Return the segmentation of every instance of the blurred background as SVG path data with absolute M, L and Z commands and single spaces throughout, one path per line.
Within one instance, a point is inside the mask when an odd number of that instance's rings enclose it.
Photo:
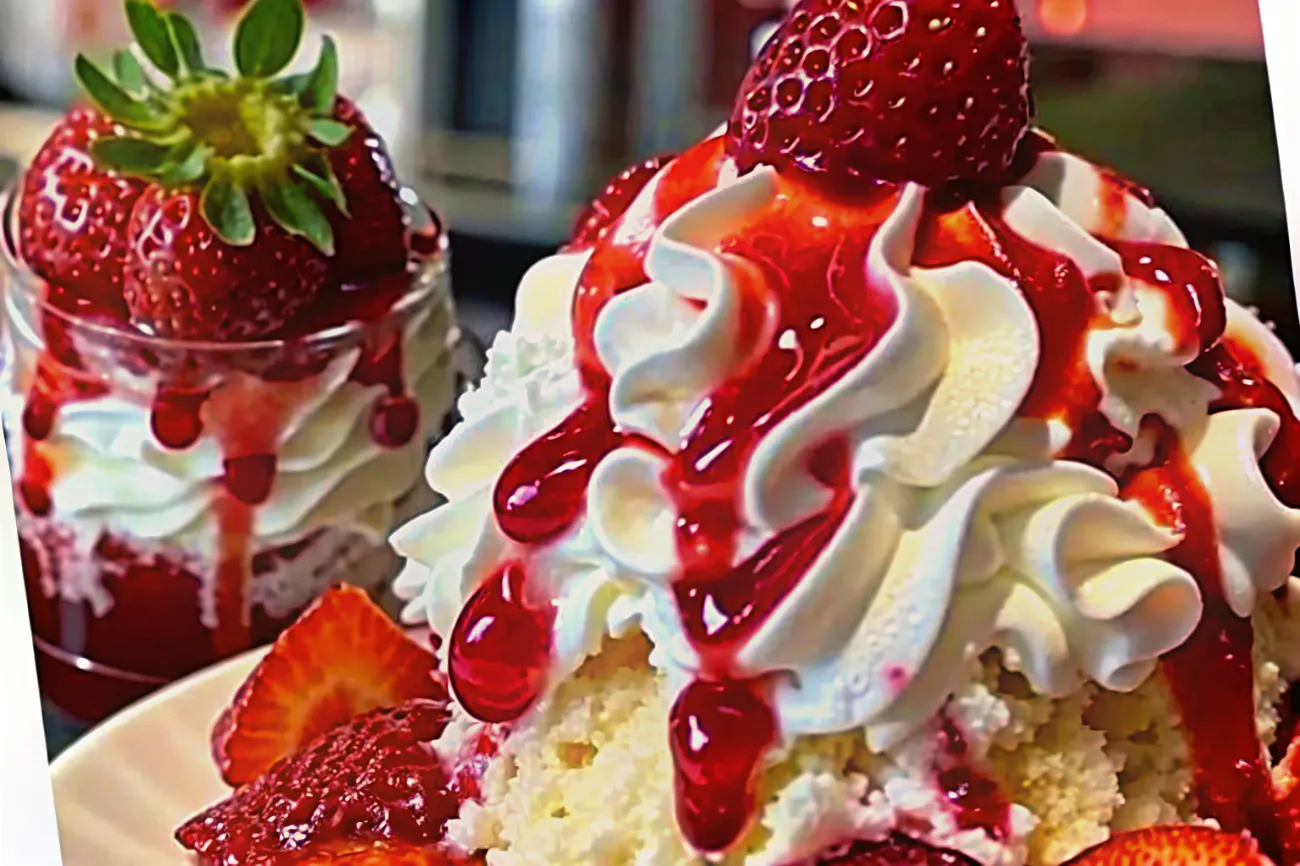
M 515 283 L 528 266 L 565 240 L 577 211 L 608 177 L 635 160 L 682 149 L 724 121 L 749 57 L 782 14 L 783 0 L 311 0 L 315 29 L 335 33 L 342 47 L 344 84 L 388 137 L 409 182 L 446 214 L 453 228 L 455 286 L 468 324 L 486 338 L 507 322 Z M 1076 151 L 1110 165 L 1153 188 L 1197 248 L 1219 261 L 1230 293 L 1274 322 L 1293 350 L 1300 348 L 1276 147 L 1256 0 L 1018 0 L 1035 46 L 1034 72 L 1040 123 Z M 22 159 L 41 143 L 52 114 L 75 96 L 69 74 L 74 52 L 100 53 L 124 40 L 119 0 L 0 0 L 0 154 Z M 226 31 L 243 0 L 167 0 L 208 21 L 212 57 L 225 57 Z

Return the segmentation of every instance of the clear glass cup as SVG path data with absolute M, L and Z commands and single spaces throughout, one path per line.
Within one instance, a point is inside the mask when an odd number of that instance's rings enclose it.
M 342 580 L 370 588 L 380 600 L 399 565 L 385 538 L 397 521 L 433 503 L 421 471 L 428 447 L 446 429 L 455 394 L 481 360 L 463 349 L 453 313 L 445 235 L 432 219 L 422 230 L 429 248 L 416 272 L 360 301 L 339 290 L 332 326 L 301 328 L 293 338 L 242 343 L 200 343 L 156 338 L 71 311 L 14 255 L 12 203 L 5 206 L 3 423 L 13 477 L 24 573 L 43 697 L 78 722 L 91 724 L 155 689 L 223 658 L 272 640 L 328 585 Z

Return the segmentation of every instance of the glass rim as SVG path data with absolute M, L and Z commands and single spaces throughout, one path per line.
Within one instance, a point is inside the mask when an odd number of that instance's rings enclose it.
M 401 319 L 441 295 L 451 296 L 448 284 L 450 246 L 445 220 L 432 208 L 422 202 L 417 206 L 426 210 L 439 229 L 436 249 L 427 255 L 420 267 L 409 274 L 411 285 L 379 319 L 347 321 L 299 336 L 236 341 L 196 340 L 156 336 L 137 330 L 106 324 L 52 305 L 39 288 L 46 284 L 23 261 L 17 244 L 17 205 L 21 179 L 0 188 L 0 264 L 7 273 L 5 277 L 42 314 L 53 316 L 77 331 L 93 338 L 170 353 L 223 354 L 273 352 L 287 349 L 302 350 L 326 348 L 365 334 L 379 325 Z M 4 291 L 6 305 L 12 303 Z

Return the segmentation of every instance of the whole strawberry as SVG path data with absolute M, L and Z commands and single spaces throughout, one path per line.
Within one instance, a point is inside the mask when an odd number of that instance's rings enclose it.
M 340 96 L 336 101 L 334 117 L 353 129 L 353 134 L 330 154 L 331 165 L 339 181 L 347 208 L 347 214 L 336 211 L 330 215 L 336 242 L 335 272 L 344 283 L 366 282 L 378 275 L 394 273 L 404 267 L 408 259 L 407 214 L 401 200 L 395 171 L 383 140 L 373 130 L 355 104 Z
M 388 216 L 401 208 L 396 184 L 378 170 L 351 172 L 345 185 L 334 169 L 357 164 L 356 153 L 374 151 L 373 133 L 356 112 L 339 112 L 337 50 L 327 36 L 316 67 L 304 75 L 281 75 L 298 51 L 305 27 L 303 0 L 254 0 L 245 10 L 234 33 L 235 75 L 212 69 L 204 61 L 193 26 L 179 13 L 161 10 L 147 0 L 126 0 L 126 12 L 138 50 L 116 54 L 111 73 L 78 56 L 76 66 L 80 83 L 115 130 L 98 129 L 88 146 L 100 173 L 131 185 L 132 196 L 119 195 L 110 221 L 120 254 L 111 260 L 129 321 L 148 334 L 193 340 L 238 341 L 261 339 L 281 333 L 329 285 L 405 266 L 393 253 L 369 260 L 374 269 L 360 273 L 357 249 L 387 251 L 405 242 L 403 228 Z M 335 255 L 339 237 L 345 236 L 344 255 Z M 147 58 L 153 71 L 146 71 L 138 57 Z
M 142 181 L 108 172 L 97 165 L 90 151 L 97 141 L 120 134 L 122 129 L 96 110 L 82 109 L 70 113 L 55 128 L 33 160 L 22 181 L 18 215 L 18 252 L 35 274 L 74 300 L 67 306 L 92 312 L 121 311 L 123 270 L 127 249 L 127 230 L 131 209 L 146 185 Z
M 171 191 L 151 186 L 132 209 L 129 231 L 131 246 L 125 269 L 124 298 L 136 326 L 151 334 L 217 341 L 252 340 L 278 331 L 316 298 L 330 274 L 329 260 L 310 244 L 286 232 L 253 207 L 257 215 L 255 240 L 246 245 L 225 244 L 203 217 L 200 194 L 190 190 Z
M 800 0 L 761 51 L 740 90 L 728 128 L 728 150 L 742 172 L 762 164 L 805 173 L 830 194 L 869 189 L 875 182 L 915 182 L 934 187 L 957 181 L 996 181 L 1010 166 L 1030 120 L 1027 47 L 1013 0 Z

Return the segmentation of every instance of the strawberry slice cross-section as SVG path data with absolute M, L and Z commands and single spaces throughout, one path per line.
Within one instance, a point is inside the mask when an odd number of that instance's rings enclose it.
M 234 786 L 251 782 L 328 730 L 372 710 L 390 708 L 412 698 L 445 700 L 447 693 L 436 671 L 435 654 L 406 635 L 361 589 L 341 585 L 328 591 L 282 634 L 242 685 L 216 724 L 212 736 L 213 755 L 227 784 Z
M 1116 835 L 1106 842 L 1078 856 L 1067 866 L 1274 866 L 1271 860 L 1260 853 L 1258 844 L 1247 836 L 1227 833 L 1206 826 L 1173 825 L 1146 828 Z

